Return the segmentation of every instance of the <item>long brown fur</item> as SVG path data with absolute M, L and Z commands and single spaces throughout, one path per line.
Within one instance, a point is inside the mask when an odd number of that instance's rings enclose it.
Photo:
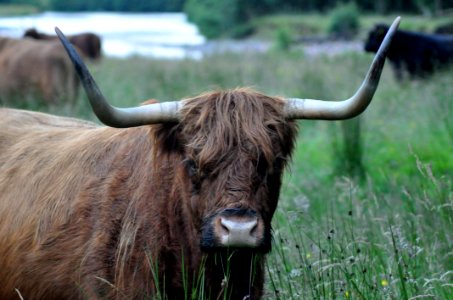
M 250 208 L 260 213 L 269 227 L 278 201 L 282 172 L 293 148 L 296 131 L 295 124 L 283 118 L 283 100 L 242 89 L 211 93 L 187 100 L 180 123 L 121 129 L 102 127 L 83 121 L 17 110 L 0 109 L 0 299 L 17 299 L 16 289 L 27 299 L 144 299 L 162 294 L 169 299 L 181 299 L 195 287 L 203 287 L 208 299 L 220 299 L 224 293 L 231 299 L 258 299 L 262 296 L 265 254 L 249 250 L 237 250 L 232 253 L 205 253 L 200 250 L 200 231 L 204 218 L 226 208 Z M 225 275 L 227 259 L 231 273 Z M 188 161 L 195 163 L 188 168 Z

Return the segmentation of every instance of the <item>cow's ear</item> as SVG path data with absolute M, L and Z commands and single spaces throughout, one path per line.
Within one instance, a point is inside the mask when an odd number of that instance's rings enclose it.
M 199 194 L 201 187 L 201 181 L 204 179 L 202 174 L 201 174 L 197 165 L 195 161 L 191 159 L 185 159 L 183 162 L 185 167 L 187 171 L 187 173 L 190 178 L 192 182 L 192 194 L 196 195 Z
M 194 160 L 190 159 L 185 159 L 184 162 L 184 164 L 188 172 L 189 177 L 193 177 L 197 175 L 198 173 L 198 167 L 195 162 Z
M 159 124 L 153 125 L 152 131 L 154 135 L 155 146 L 154 149 L 159 149 L 159 152 L 171 154 L 172 153 L 177 153 L 182 154 L 184 151 L 183 147 L 183 143 L 180 139 L 181 136 L 180 131 L 180 127 L 179 123 L 165 123 L 163 124 Z

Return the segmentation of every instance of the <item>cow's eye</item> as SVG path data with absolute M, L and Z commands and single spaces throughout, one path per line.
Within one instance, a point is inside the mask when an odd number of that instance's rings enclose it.
M 196 161 L 194 161 L 190 159 L 186 159 L 184 163 L 189 176 L 191 177 L 195 177 L 198 173 L 198 168 L 195 162 Z
M 184 161 L 186 169 L 191 180 L 192 184 L 192 193 L 194 194 L 198 194 L 200 190 L 202 177 L 199 171 L 199 169 L 197 165 L 194 160 L 188 159 Z
M 273 168 L 274 172 L 278 173 L 282 172 L 282 170 L 285 164 L 286 158 L 282 156 L 277 156 L 273 164 Z
M 268 169 L 268 165 L 266 160 L 261 156 L 260 156 L 258 160 L 256 165 L 257 169 L 257 172 L 263 177 L 266 173 Z

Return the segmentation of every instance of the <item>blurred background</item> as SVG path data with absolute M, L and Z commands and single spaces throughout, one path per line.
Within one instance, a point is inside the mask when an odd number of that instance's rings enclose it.
M 373 58 L 373 50 L 365 51 L 364 44 L 369 41 L 376 24 L 390 24 L 398 14 L 402 16 L 400 29 L 413 38 L 395 37 L 393 56 L 387 60 L 377 92 L 367 111 L 358 118 L 342 122 L 299 121 L 300 132 L 292 163 L 286 175 L 278 211 L 274 219 L 274 249 L 268 260 L 265 299 L 452 299 L 453 291 L 453 71 L 453 0 L 364 0 L 348 1 L 322 0 L 155 0 L 151 1 L 129 0 L 90 1 L 84 0 L 0 0 L 0 37 L 22 40 L 27 29 L 34 29 L 42 34 L 53 35 L 55 25 L 70 37 L 89 32 L 101 40 L 101 55 L 85 61 L 110 103 L 122 107 L 136 105 L 150 98 L 166 101 L 177 100 L 211 90 L 248 86 L 267 94 L 303 98 L 338 100 L 350 97 L 360 85 Z M 11 76 L 1 72 L 2 61 L 8 61 L 0 46 L 0 103 L 4 106 L 35 110 L 96 121 L 81 90 L 72 100 L 64 95 L 51 102 L 44 95 L 22 94 L 26 87 L 12 91 L 8 97 L 1 95 L 1 87 Z M 41 72 L 30 64 L 21 66 L 33 74 Z
M 91 31 L 101 36 L 103 40 L 103 51 L 107 56 L 122 57 L 140 55 L 161 58 L 200 58 L 203 54 L 221 51 L 266 51 L 273 47 L 287 48 L 297 45 L 304 44 L 307 55 L 321 53 L 334 54 L 343 50 L 362 50 L 361 44 L 356 41 L 362 39 L 373 24 L 379 21 L 390 22 L 395 15 L 404 13 L 405 17 L 402 28 L 432 33 L 437 27 L 453 23 L 451 17 L 453 0 L 368 1 L 312 0 L 307 1 L 287 0 L 242 1 L 236 0 L 203 1 L 191 0 L 154 1 L 132 0 L 99 1 L 73 0 L 69 1 L 51 0 L 0 0 L 0 34 L 4 36 L 20 37 L 27 28 L 34 28 L 48 34 L 53 34 L 55 25 L 68 34 L 84 31 Z M 337 42 L 331 43 L 334 38 Z

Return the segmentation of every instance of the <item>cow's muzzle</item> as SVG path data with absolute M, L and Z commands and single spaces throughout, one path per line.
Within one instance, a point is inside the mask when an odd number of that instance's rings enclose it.
M 248 209 L 226 209 L 206 219 L 202 229 L 201 246 L 203 250 L 212 250 L 218 248 L 254 248 L 262 250 L 265 248 L 267 249 L 270 242 L 270 234 L 266 234 L 266 229 L 263 220 L 259 214 L 252 210 Z

